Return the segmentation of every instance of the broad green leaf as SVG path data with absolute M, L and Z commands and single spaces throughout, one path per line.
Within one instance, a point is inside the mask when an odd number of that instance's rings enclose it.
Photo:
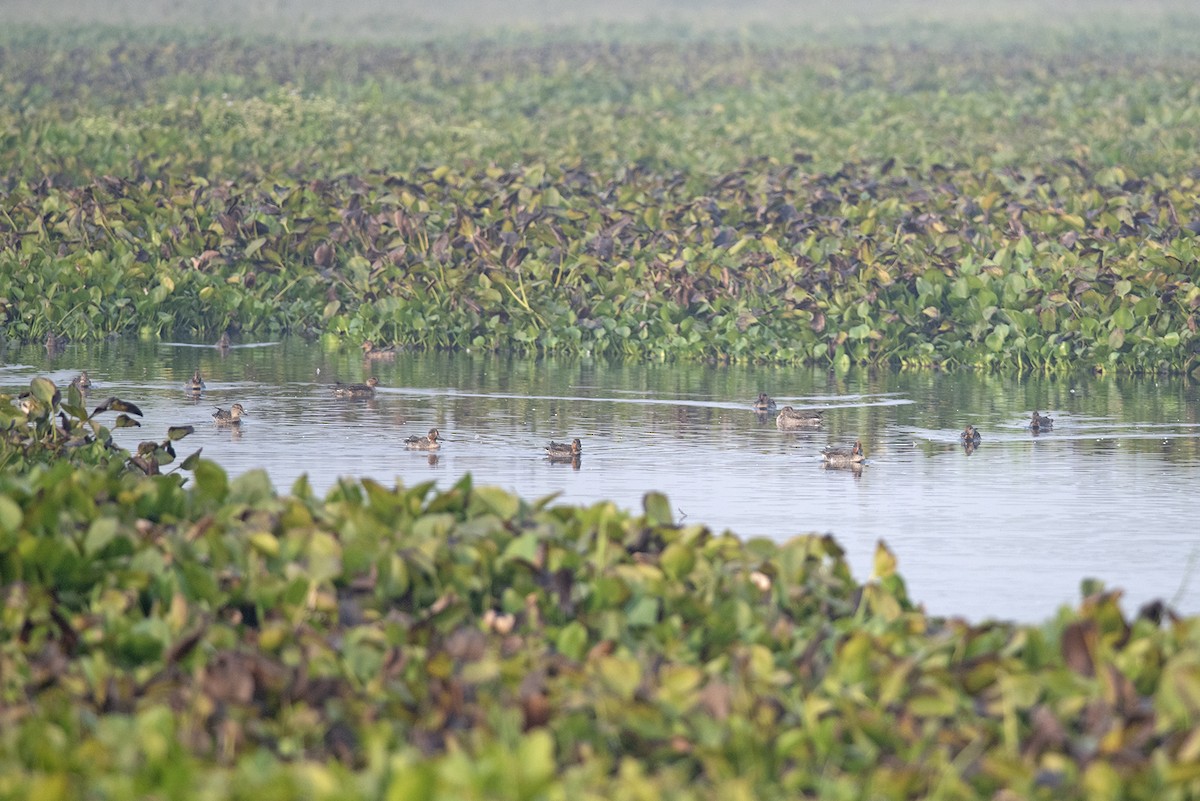
M 643 502 L 647 524 L 654 526 L 668 526 L 673 525 L 673 517 L 669 499 L 664 495 L 657 492 L 649 492 L 644 495 Z
M 32 395 L 48 407 L 52 406 L 59 393 L 53 382 L 48 379 L 39 376 L 33 379 L 30 384 L 30 390 Z

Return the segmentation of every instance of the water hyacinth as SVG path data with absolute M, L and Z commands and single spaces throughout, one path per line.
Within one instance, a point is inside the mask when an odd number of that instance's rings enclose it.
M 787 35 L 619 42 L 517 36 L 430 46 L 230 39 L 178 33 L 4 28 L 0 52 L 0 325 L 5 340 L 45 343 L 47 353 L 111 334 L 243 342 L 292 331 L 363 349 L 369 367 L 398 347 L 821 365 L 841 374 L 855 365 L 1041 370 L 1191 371 L 1196 367 L 1198 58 L 1190 9 L 1172 11 L 1170 30 L 1147 27 L 1138 19 L 1094 13 L 1087 42 L 1074 32 L 988 44 L 939 27 L 946 40 L 790 43 Z M 342 480 L 322 498 L 302 478 L 282 493 L 259 470 L 232 477 L 197 451 L 178 461 L 174 448 L 194 427 L 180 424 L 128 451 L 114 445 L 109 428 L 139 426 L 137 403 L 114 395 L 103 401 L 39 377 L 17 396 L 0 398 L 0 796 L 33 798 L 494 799 L 619 798 L 1197 798 L 1200 630 L 1162 602 L 1127 611 L 1118 592 L 1084 581 L 1080 603 L 1035 626 L 931 617 L 909 596 L 894 553 L 880 541 L 870 577 L 854 577 L 835 538 L 748 539 L 677 520 L 667 497 L 648 491 L 639 511 L 526 499 L 464 479 L 442 487 Z
M 210 342 L 221 334 L 321 333 L 355 346 L 445 348 L 829 365 L 873 364 L 1051 370 L 1189 371 L 1195 367 L 1197 198 L 1192 145 L 1171 133 L 1196 121 L 1196 53 L 1185 49 L 1166 61 L 1147 59 L 1133 36 L 1115 50 L 1081 43 L 1068 58 L 1031 50 L 905 51 L 899 76 L 895 49 L 845 52 L 639 45 L 619 51 L 576 43 L 482 48 L 469 58 L 421 67 L 404 48 L 349 49 L 205 42 L 89 43 L 82 50 L 101 67 L 82 76 L 42 56 L 37 41 L 13 41 L 15 73 L 0 89 L 14 105 L 43 85 L 60 92 L 13 123 L 45 131 L 31 160 L 20 137 L 11 140 L 0 244 L 0 304 L 8 337 L 190 336 Z M 379 97 L 342 85 L 349 105 L 254 84 L 231 94 L 223 76 L 243 59 L 271 68 L 285 60 L 295 80 L 335 81 L 337 63 L 370 80 Z M 408 112 L 421 92 L 471 94 L 460 105 L 489 109 L 495 137 L 465 151 L 446 131 L 469 129 L 466 117 L 426 127 Z M 104 110 L 106 148 L 62 131 L 96 104 Z M 613 120 L 611 90 L 586 64 L 602 64 L 629 84 L 623 115 Z M 548 93 L 532 152 L 526 103 L 513 88 Z M 165 106 L 159 100 L 184 74 L 196 91 Z M 104 79 L 131 59 L 151 66 L 120 83 Z M 917 78 L 936 72 L 957 89 L 937 95 Z M 729 79 L 689 84 L 700 63 Z M 1050 89 L 1029 74 L 1032 62 L 1056 76 Z M 563 88 L 560 65 L 580 67 Z M 757 144 L 752 153 L 730 143 L 747 136 Z M 334 135 L 351 123 L 363 136 Z M 797 140 L 795 114 L 809 132 Z M 870 122 L 893 119 L 898 130 Z
M 428 771 L 434 797 L 448 797 L 496 758 L 546 793 L 617 792 L 632 779 L 619 765 L 637 763 L 640 787 L 670 792 L 685 785 L 694 797 L 725 797 L 732 772 L 752 795 L 829 792 L 866 783 L 886 797 L 923 798 L 950 780 L 971 798 L 1052 782 L 1058 797 L 1085 798 L 1097 784 L 1141 798 L 1136 788 L 1193 787 L 1185 756 L 1194 721 L 1196 624 L 1157 604 L 1128 619 L 1115 593 L 1091 586 L 1082 604 L 1041 627 L 928 618 L 908 597 L 893 555 L 881 542 L 870 581 L 856 582 L 832 537 L 811 535 L 776 544 L 674 523 L 667 498 L 647 494 L 642 515 L 605 503 L 581 508 L 529 501 L 464 479 L 445 490 L 345 482 L 322 500 L 300 483 L 279 495 L 258 471 L 231 480 L 217 465 L 197 458 L 190 482 L 71 466 L 0 475 L 0 522 L 11 547 L 1 551 L 4 707 L 10 721 L 0 747 L 4 776 L 85 786 L 165 788 L 180 771 L 197 787 L 211 786 L 231 766 L 239 788 L 264 769 L 286 784 L 274 797 L 298 799 L 313 776 L 339 777 L 347 797 L 367 797 L 373 787 L 401 788 Z M 70 744 L 52 751 L 16 747 L 47 730 L 71 732 Z M 108 760 L 140 752 L 133 772 L 110 773 Z M 965 748 L 978 756 L 969 770 L 955 762 Z

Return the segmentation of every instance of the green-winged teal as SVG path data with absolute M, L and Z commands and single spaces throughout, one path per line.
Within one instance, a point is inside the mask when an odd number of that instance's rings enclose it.
M 372 376 L 368 378 L 365 384 L 344 384 L 337 381 L 332 389 L 333 394 L 340 397 L 372 397 L 375 393 L 375 389 L 379 384 L 378 378 Z
M 560 443 L 552 441 L 547 445 L 545 449 L 548 456 L 551 461 L 569 461 L 580 458 L 582 452 L 582 448 L 580 439 L 576 438 L 569 443 Z
M 792 430 L 800 428 L 819 426 L 822 421 L 822 413 L 818 411 L 798 411 L 789 406 L 783 406 L 776 418 L 776 426 L 781 430 Z
M 837 448 L 827 447 L 822 452 L 823 462 L 829 466 L 850 466 L 862 463 L 866 458 L 860 441 L 856 441 L 851 448 Z
M 423 450 L 428 451 L 440 449 L 440 444 L 439 440 L 440 436 L 438 429 L 432 427 L 426 436 L 414 436 L 408 437 L 405 441 L 406 448 L 416 450 Z
M 365 360 L 372 361 L 387 361 L 394 360 L 396 356 L 396 351 L 392 348 L 385 348 L 377 347 L 371 340 L 367 340 L 362 343 L 363 356 Z
M 758 399 L 753 403 L 753 408 L 756 412 L 763 413 L 776 409 L 776 402 L 764 392 L 760 392 Z
M 972 425 L 968 424 L 960 435 L 960 441 L 964 444 L 978 445 L 981 441 L 981 436 L 978 430 Z
M 185 386 L 186 390 L 192 393 L 199 393 L 205 389 L 205 383 L 198 368 L 194 372 L 192 377 Z
M 87 390 L 93 385 L 86 370 L 83 371 L 71 381 L 70 385 L 82 390 Z
M 1053 427 L 1053 419 L 1047 416 L 1042 416 L 1036 409 L 1032 415 L 1030 423 L 1028 427 L 1033 431 L 1040 431 L 1051 430 Z
M 234 403 L 229 411 L 216 406 L 216 410 L 212 416 L 218 425 L 240 425 L 242 416 L 248 416 L 241 403 Z

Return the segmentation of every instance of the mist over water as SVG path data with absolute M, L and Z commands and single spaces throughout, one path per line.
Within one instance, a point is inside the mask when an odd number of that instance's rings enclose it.
M 1200 538 L 1196 537 L 1192 498 L 1200 469 L 1200 426 L 1195 385 L 1183 379 L 994 376 L 971 374 L 854 372 L 842 377 L 811 369 L 514 358 L 469 354 L 401 354 L 392 362 L 364 363 L 356 353 L 330 353 L 301 340 L 233 348 L 229 353 L 182 343 L 134 343 L 70 346 L 52 361 L 38 348 L 8 349 L 0 373 L 0 392 L 16 393 L 38 374 L 64 385 L 84 368 L 96 383 L 88 403 L 114 395 L 133 401 L 145 412 L 142 428 L 113 432 L 123 446 L 161 437 L 167 426 L 189 424 L 198 429 L 178 448 L 183 455 L 199 449 L 234 475 L 262 467 L 283 493 L 303 474 L 320 494 L 344 477 L 410 485 L 432 480 L 444 489 L 469 472 L 476 484 L 498 485 L 531 500 L 553 494 L 563 503 L 590 504 L 608 500 L 635 510 L 650 489 L 668 494 L 678 521 L 780 540 L 808 532 L 832 533 L 847 551 L 857 578 L 869 578 L 875 543 L 883 538 L 897 555 L 912 597 L 933 614 L 1039 621 L 1079 599 L 1080 580 L 1090 577 L 1124 590 L 1126 611 L 1159 597 L 1186 614 L 1200 613 Z M 824 411 L 820 428 L 785 434 L 750 408 L 761 390 L 783 405 Z M 819 452 L 827 445 L 848 445 L 863 442 L 869 461 L 861 471 L 823 469 Z M 334 398 L 333 381 L 359 382 L 372 374 L 382 383 L 371 399 Z M 577 437 L 584 443 L 580 463 L 550 463 L 544 445 Z M 446 443 L 434 454 L 405 450 L 404 439 L 437 427 Z M 250 416 L 237 428 L 215 426 L 211 413 L 240 402 Z M 1024 427 L 1034 408 L 1055 418 L 1054 430 L 1035 435 Z M 958 437 L 967 422 L 982 431 L 982 444 L 968 455 Z M 198 367 L 208 386 L 199 398 L 188 397 L 182 385 Z

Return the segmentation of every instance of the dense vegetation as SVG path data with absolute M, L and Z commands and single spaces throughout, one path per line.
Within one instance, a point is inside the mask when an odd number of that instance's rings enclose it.
M 24 412 L 2 397 L 0 497 L 0 798 L 345 799 L 374 798 L 938 798 L 1183 799 L 1199 795 L 1200 618 L 1180 619 L 1156 603 L 1127 618 L 1118 593 L 1091 586 L 1079 608 L 1038 627 L 931 619 L 909 601 L 891 553 L 881 543 L 870 582 L 858 583 L 831 537 L 746 541 L 696 525 L 676 525 L 666 498 L 650 492 L 640 515 L 604 503 L 582 508 L 527 501 L 465 479 L 443 490 L 347 482 L 318 499 L 302 480 L 285 496 L 258 471 L 230 480 L 219 466 L 193 455 L 186 485 L 180 472 L 148 476 L 111 448 L 74 447 L 47 462 L 27 449 L 31 439 L 51 450 L 68 436 L 43 427 L 47 419 L 104 444 L 109 431 L 37 378 Z
M 388 47 L 257 41 L 15 31 L 0 41 L 0 317 L 7 337 L 40 341 L 50 334 L 83 339 L 115 334 L 258 337 L 289 331 L 413 346 L 848 365 L 869 364 L 1190 371 L 1196 366 L 1198 185 L 1193 156 L 1200 123 L 1200 51 L 1146 37 L 1063 41 L 1059 50 L 1009 44 L 965 48 L 880 42 L 858 47 L 759 45 L 721 40 L 615 43 L 546 40 Z
M 1156 30 L 1140 24 L 1008 39 L 914 40 L 709 36 L 698 39 L 532 37 L 372 46 L 171 33 L 7 27 L 0 34 L 0 324 L 5 339 L 303 334 L 408 346 L 810 363 L 1192 371 L 1197 359 L 1200 72 L 1193 13 Z M 87 404 L 80 392 L 36 378 L 23 398 L 0 397 L 0 799 L 719 798 L 1180 799 L 1200 797 L 1200 618 L 1181 619 L 1158 603 L 1129 615 L 1117 593 L 1087 584 L 1081 605 L 1039 626 L 932 619 L 909 601 L 892 555 L 881 543 L 870 581 L 856 581 L 832 538 L 756 541 L 675 523 L 665 497 L 647 493 L 643 513 L 524 500 L 465 479 L 442 489 L 345 482 L 321 499 L 303 481 L 281 494 L 257 471 L 233 479 L 199 453 L 175 458 L 185 427 L 150 433 L 133 454 L 113 444 L 110 427 L 136 425 L 136 398 Z

